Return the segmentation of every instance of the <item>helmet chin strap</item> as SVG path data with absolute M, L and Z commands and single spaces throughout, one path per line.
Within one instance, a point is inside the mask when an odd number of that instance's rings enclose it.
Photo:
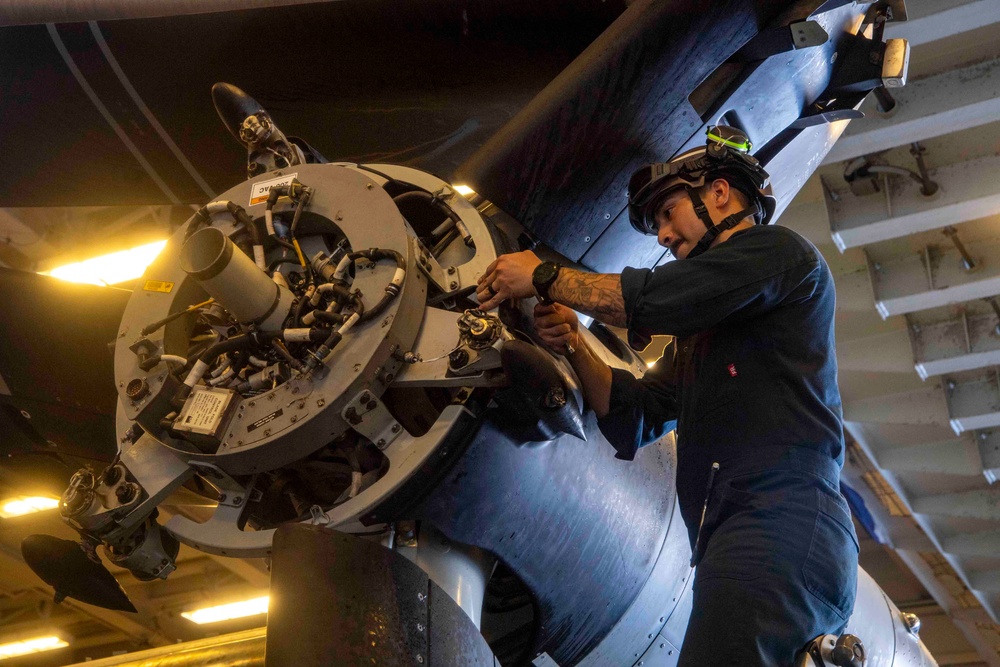
M 761 213 L 757 205 L 752 208 L 744 209 L 725 218 L 716 225 L 712 219 L 706 207 L 697 192 L 692 188 L 687 188 L 687 192 L 692 203 L 695 212 L 705 225 L 707 231 L 687 256 L 688 260 L 705 252 L 722 232 L 734 227 L 747 217 Z

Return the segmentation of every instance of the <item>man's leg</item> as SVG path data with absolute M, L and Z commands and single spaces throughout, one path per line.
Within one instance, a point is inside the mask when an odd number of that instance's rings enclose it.
M 846 622 L 856 587 L 857 548 L 850 534 L 839 523 L 845 518 L 830 516 L 837 511 L 829 494 L 803 493 L 809 503 L 792 503 L 786 496 L 780 504 L 727 488 L 727 503 L 737 499 L 742 509 L 731 507 L 712 535 L 695 576 L 693 610 L 679 658 L 680 667 L 728 666 L 753 667 L 783 667 L 793 664 L 796 652 L 817 635 L 838 632 Z

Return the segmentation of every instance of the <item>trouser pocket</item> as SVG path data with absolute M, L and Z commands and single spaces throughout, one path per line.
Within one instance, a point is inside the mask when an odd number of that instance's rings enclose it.
M 806 588 L 811 594 L 846 620 L 853 609 L 857 583 L 857 562 L 859 549 L 848 509 L 840 496 L 817 489 L 818 499 L 815 524 L 808 553 L 802 571 Z

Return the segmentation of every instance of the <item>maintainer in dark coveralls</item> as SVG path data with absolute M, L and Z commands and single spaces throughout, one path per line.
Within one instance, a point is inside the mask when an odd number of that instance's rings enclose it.
M 638 449 L 676 427 L 678 455 L 677 493 L 696 564 L 693 611 L 679 657 L 681 667 L 791 665 L 797 652 L 818 634 L 840 634 L 852 610 L 856 588 L 858 546 L 847 505 L 838 488 L 844 445 L 833 332 L 835 301 L 833 280 L 824 259 L 809 242 L 788 229 L 751 223 L 767 222 L 773 207 L 765 173 L 752 158 L 734 149 L 749 145 L 737 130 L 713 127 L 708 146 L 636 173 L 629 191 L 632 224 L 642 232 L 655 233 L 680 259 L 651 270 L 626 268 L 620 277 L 573 272 L 556 280 L 552 269 L 527 252 L 501 258 L 488 269 L 479 289 L 485 308 L 509 296 L 526 296 L 523 274 L 533 264 L 533 293 L 627 327 L 631 344 L 644 347 L 652 334 L 674 335 L 662 358 L 641 378 L 587 360 L 572 312 L 558 305 L 536 308 L 536 329 L 550 347 L 573 343 L 567 350 L 605 435 L 623 459 L 632 460 Z M 603 280 L 614 277 L 621 302 L 594 297 Z M 693 239 L 690 221 L 699 218 L 704 224 Z M 708 196 L 727 204 L 722 208 L 702 202 Z M 729 183 L 745 195 L 730 197 Z

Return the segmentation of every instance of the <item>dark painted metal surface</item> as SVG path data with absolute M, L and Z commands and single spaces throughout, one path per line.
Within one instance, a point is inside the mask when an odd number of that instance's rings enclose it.
M 13 427 L 0 430 L 0 453 L 13 454 L 35 452 L 109 461 L 115 452 L 114 417 L 116 398 L 111 351 L 108 347 L 115 339 L 130 291 L 69 283 L 39 274 L 0 269 L 0 376 L 11 394 L 0 393 L 1 423 Z
M 454 541 L 479 546 L 494 553 L 527 584 L 537 603 L 538 630 L 532 655 L 545 651 L 560 664 L 572 665 L 598 644 L 631 604 L 646 581 L 663 544 L 674 499 L 674 451 L 665 443 L 644 448 L 632 463 L 614 459 L 614 450 L 598 431 L 592 412 L 585 419 L 587 443 L 568 435 L 544 444 L 524 445 L 510 438 L 500 423 L 504 419 L 498 410 L 484 421 L 461 458 L 413 515 L 430 521 Z
M 302 137 L 330 160 L 379 161 L 408 164 L 446 176 L 551 80 L 624 10 L 624 0 L 587 0 L 571 3 L 554 0 L 419 0 L 339 0 L 335 2 L 198 15 L 99 22 L 96 29 L 143 102 L 215 193 L 244 178 L 245 150 L 225 132 L 211 103 L 210 88 L 218 80 L 236 84 L 262 103 L 285 133 Z M 0 139 L 6 151 L 19 158 L 0 163 L 0 207 L 21 206 L 159 204 L 169 202 L 84 93 L 44 25 L 0 27 L 0 52 L 5 66 L 0 70 Z M 181 202 L 204 204 L 208 197 L 182 165 L 122 85 L 100 47 L 98 36 L 86 22 L 56 25 L 55 30 L 70 57 L 115 121 Z
M 851 5 L 815 17 L 831 35 L 831 41 L 821 46 L 780 54 L 762 62 L 726 63 L 727 59 L 762 28 L 804 19 L 821 3 L 816 0 L 713 3 L 710 10 L 694 0 L 650 1 L 636 2 L 568 68 L 459 169 L 459 174 L 484 196 L 529 227 L 542 240 L 566 256 L 599 271 L 617 271 L 627 264 L 651 266 L 663 256 L 653 240 L 636 236 L 620 213 L 624 208 L 627 179 L 638 165 L 666 159 L 686 148 L 704 141 L 704 126 L 721 120 L 745 129 L 759 148 L 791 124 L 824 89 L 834 68 L 829 59 L 856 12 Z M 780 198 L 791 199 L 795 191 L 777 193 Z M 811 156 L 802 156 L 803 169 L 812 162 Z
M 477 628 L 452 599 L 414 563 L 377 543 L 318 526 L 290 525 L 279 528 L 274 539 L 265 664 L 269 667 L 306 667 L 335 664 L 340 667 L 403 666 L 424 665 L 428 667 L 494 667 L 493 656 Z

